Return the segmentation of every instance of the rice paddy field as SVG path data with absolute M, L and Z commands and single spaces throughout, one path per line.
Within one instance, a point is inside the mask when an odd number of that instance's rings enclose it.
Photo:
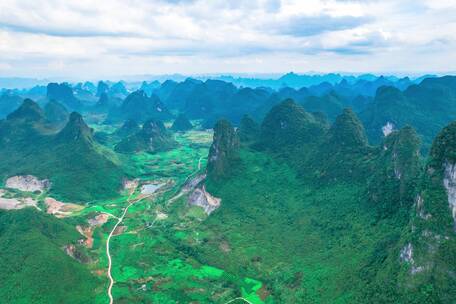
M 205 235 L 197 229 L 207 217 L 202 208 L 188 205 L 187 200 L 188 193 L 180 193 L 185 182 L 205 170 L 208 151 L 212 138 L 212 133 L 207 131 L 191 131 L 184 133 L 176 133 L 175 138 L 179 143 L 179 147 L 170 151 L 153 154 L 141 153 L 123 157 L 122 161 L 132 174 L 133 188 L 126 190 L 117 198 L 111 200 L 90 202 L 84 209 L 67 220 L 82 227 L 90 243 L 85 249 L 90 261 L 88 265 L 92 274 L 98 277 L 100 284 L 96 290 L 95 303 L 109 303 L 108 292 L 108 258 L 106 252 L 106 242 L 111 232 L 128 205 L 133 201 L 122 221 L 114 231 L 110 241 L 110 252 L 112 260 L 112 275 L 114 282 L 112 293 L 114 303 L 267 303 L 260 298 L 262 283 L 255 278 L 236 275 L 200 261 L 193 251 L 205 242 Z M 154 188 L 155 192 L 147 194 L 141 193 L 141 186 L 149 184 L 160 185 Z M 104 222 L 93 224 L 94 220 L 104 214 Z

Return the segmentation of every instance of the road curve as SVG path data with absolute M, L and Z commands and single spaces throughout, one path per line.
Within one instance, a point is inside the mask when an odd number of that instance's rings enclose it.
M 107 239 L 106 244 L 106 253 L 108 260 L 108 270 L 107 275 L 110 281 L 109 288 L 108 286 L 108 291 L 109 303 L 111 304 L 115 303 L 112 294 L 112 288 L 114 284 L 114 280 L 111 273 L 112 265 L 112 259 L 110 253 L 110 241 L 115 231 L 118 226 L 123 220 L 128 211 L 128 210 L 133 204 L 149 197 L 153 195 L 154 194 L 149 195 L 141 198 L 135 201 L 130 201 L 131 196 L 131 194 L 127 200 L 128 204 L 129 203 L 125 209 L 124 210 L 121 216 L 111 231 Z
M 135 202 L 138 202 L 146 198 L 151 196 L 151 194 L 147 196 L 134 201 L 130 201 L 131 194 L 127 200 L 128 204 L 129 203 L 125 209 L 115 225 L 108 236 L 106 243 L 106 253 L 108 260 L 108 270 L 107 275 L 110 281 L 107 293 L 109 298 L 109 303 L 111 304 L 115 303 L 112 295 L 112 288 L 114 284 L 114 280 L 111 273 L 112 267 L 112 259 L 110 253 L 110 241 L 115 231 L 118 226 L 123 220 L 129 209 Z M 198 172 L 201 168 L 201 162 L 204 157 L 200 157 L 198 161 Z M 185 193 L 180 192 L 180 193 L 171 199 L 170 201 L 178 198 Z M 188 178 L 194 174 L 193 172 Z

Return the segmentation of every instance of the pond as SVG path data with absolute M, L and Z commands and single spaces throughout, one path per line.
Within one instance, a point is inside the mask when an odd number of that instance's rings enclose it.
M 152 184 L 146 184 L 141 187 L 141 194 L 151 194 L 155 192 L 160 188 L 165 185 L 164 183 L 156 184 L 150 183 Z

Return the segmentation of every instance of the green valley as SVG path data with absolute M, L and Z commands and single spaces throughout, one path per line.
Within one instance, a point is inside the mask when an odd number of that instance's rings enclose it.
M 307 89 L 279 91 L 294 98 L 283 98 L 264 89 L 238 89 L 226 83 L 188 80 L 181 83 L 164 83 L 147 94 L 143 90 L 126 95 L 123 84 L 99 84 L 100 97 L 93 86 L 51 85 L 50 96 L 36 102 L 27 98 L 0 122 L 0 245 L 0 261 L 3 271 L 0 277 L 0 294 L 7 303 L 193 303 L 241 304 L 304 303 L 451 303 L 455 296 L 455 206 L 456 199 L 455 156 L 456 136 L 454 122 L 439 130 L 431 145 L 428 134 L 412 125 L 406 117 L 381 135 L 383 113 L 396 115 L 391 109 L 403 107 L 413 119 L 408 99 L 411 95 L 396 88 L 382 88 L 364 109 L 338 107 L 325 114 L 325 98 L 309 98 Z M 354 85 L 344 84 L 344 91 L 359 89 Z M 227 104 L 219 105 L 217 98 L 226 98 Z M 250 100 L 246 107 L 239 99 Z M 77 99 L 89 95 L 91 99 Z

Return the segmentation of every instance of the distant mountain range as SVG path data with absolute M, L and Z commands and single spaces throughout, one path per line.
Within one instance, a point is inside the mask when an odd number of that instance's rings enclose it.
M 422 139 L 425 152 L 430 147 L 432 139 L 443 126 L 451 121 L 456 115 L 455 100 L 456 93 L 454 76 L 437 77 L 425 76 L 415 79 L 377 76 L 370 74 L 355 76 L 345 76 L 338 74 L 312 75 L 303 75 L 289 73 L 276 79 L 238 78 L 227 76 L 204 80 L 189 78 L 179 82 L 173 80 L 144 82 L 133 85 L 122 81 L 117 82 L 101 81 L 96 84 L 88 82 L 74 84 L 66 83 L 49 83 L 45 86 L 37 86 L 30 89 L 3 90 L 0 96 L 0 118 L 4 117 L 16 109 L 24 98 L 34 99 L 42 107 L 51 100 L 57 101 L 65 107 L 68 112 L 77 111 L 83 114 L 98 114 L 97 119 L 102 119 L 109 123 L 119 123 L 130 119 L 142 123 L 151 119 L 164 121 L 176 118 L 173 113 L 180 113 L 191 119 L 202 119 L 204 128 L 212 128 L 218 119 L 225 118 L 237 126 L 246 113 L 259 122 L 271 108 L 286 99 L 291 99 L 304 107 L 308 112 L 325 117 L 330 121 L 334 121 L 344 108 L 350 108 L 359 115 L 371 143 L 378 143 L 389 129 L 393 130 L 408 125 L 414 126 Z
M 333 84 L 338 83 L 344 79 L 352 83 L 361 80 L 371 81 L 380 76 L 372 74 L 365 74 L 357 75 L 330 73 L 331 74 L 300 74 L 292 72 L 282 75 L 254 75 L 250 76 L 222 74 L 220 75 L 196 75 L 188 76 L 179 74 L 163 75 L 148 75 L 132 76 L 124 77 L 125 81 L 114 82 L 110 81 L 104 81 L 109 84 L 122 83 L 131 89 L 139 89 L 146 79 L 151 83 L 162 83 L 168 80 L 179 82 L 185 81 L 188 77 L 204 81 L 210 79 L 215 80 L 220 80 L 232 83 L 237 86 L 248 87 L 270 87 L 276 89 L 286 86 L 297 88 L 315 85 L 325 82 Z M 35 86 L 41 86 L 46 85 L 50 82 L 61 82 L 65 79 L 42 79 L 14 77 L 0 77 L 0 89 L 29 89 Z M 419 83 L 422 79 L 432 77 L 438 77 L 429 73 L 428 75 L 417 76 L 412 78 L 414 83 Z M 384 77 L 394 82 L 402 78 L 401 77 L 391 75 Z
M 369 76 L 347 77 L 336 74 L 309 76 L 290 73 L 278 79 L 261 80 L 264 85 L 256 87 L 256 79 L 193 79 L 139 82 L 134 85 L 124 82 L 47 83 L 28 89 L 4 90 L 0 96 L 0 163 L 1 200 L 9 202 L 12 195 L 25 195 L 20 191 L 6 187 L 7 179 L 32 176 L 51 185 L 45 192 L 35 191 L 36 209 L 0 211 L 0 260 L 2 268 L 0 294 L 9 302 L 32 302 L 61 303 L 74 296 L 74 303 L 91 303 L 95 294 L 105 303 L 106 272 L 105 241 L 116 234 L 113 252 L 123 249 L 125 254 L 115 254 L 116 300 L 130 303 L 158 295 L 158 302 L 201 302 L 228 303 L 225 298 L 237 299 L 254 286 L 255 303 L 454 303 L 456 291 L 456 76 L 432 77 L 417 79 Z M 53 218 L 45 198 L 70 202 L 82 209 L 63 219 Z M 216 291 L 198 287 L 204 272 L 211 273 L 209 285 Z M 150 198 L 142 190 L 147 185 L 164 187 Z M 179 281 L 172 281 L 194 267 L 199 271 Z M 239 277 L 242 284 L 237 294 L 228 292 Z M 120 273 L 128 274 L 130 281 L 121 281 Z M 104 219 L 105 226 L 90 223 Z M 162 271 L 162 265 L 172 266 L 169 271 Z M 82 229 L 91 226 L 89 235 Z

